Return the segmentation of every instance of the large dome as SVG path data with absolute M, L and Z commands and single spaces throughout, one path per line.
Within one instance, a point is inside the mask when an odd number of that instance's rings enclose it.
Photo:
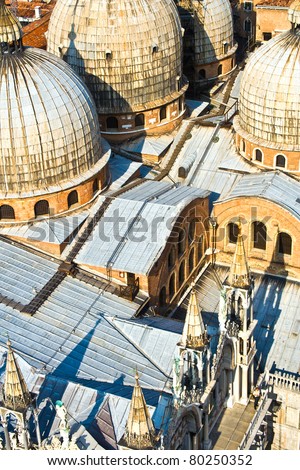
M 298 27 L 277 36 L 259 48 L 250 58 L 245 68 L 241 84 L 239 103 L 239 115 L 235 122 L 235 129 L 246 139 L 255 141 L 256 145 L 261 145 L 282 150 L 300 151 L 300 95 L 299 91 L 300 77 L 300 32 Z
M 196 63 L 204 64 L 216 61 L 222 58 L 230 53 L 234 53 L 237 47 L 234 43 L 233 30 L 233 23 L 231 6 L 228 0 L 198 0 L 193 2 L 195 14 L 195 43 Z
M 101 158 L 101 146 L 99 126 L 95 106 L 88 90 L 70 67 L 58 58 L 44 51 L 36 49 L 26 49 L 15 53 L 4 53 L 1 58 L 0 89 L 0 191 L 6 195 L 13 193 L 29 193 L 38 190 L 47 190 L 51 187 L 56 187 L 64 182 L 71 182 L 75 178 L 84 176 Z
M 67 0 L 58 0 L 51 17 L 47 38 L 49 51 L 63 58 L 85 81 L 93 95 L 100 114 L 130 112 L 137 112 L 162 105 L 177 97 L 182 84 L 182 34 L 180 20 L 173 0 Z

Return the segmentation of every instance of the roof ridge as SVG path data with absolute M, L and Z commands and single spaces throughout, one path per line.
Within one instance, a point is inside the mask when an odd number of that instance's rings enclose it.
M 168 381 L 171 377 L 170 373 L 169 375 L 151 358 L 134 340 L 118 326 L 114 323 L 114 321 L 116 317 L 110 317 L 103 315 L 103 318 L 115 329 L 133 346 L 148 360 L 150 361 L 153 366 L 157 369 L 165 376 Z M 123 321 L 118 316 L 117 319 Z

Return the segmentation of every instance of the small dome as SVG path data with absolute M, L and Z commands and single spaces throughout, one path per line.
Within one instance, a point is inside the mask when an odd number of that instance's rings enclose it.
M 254 137 L 259 144 L 283 150 L 300 151 L 300 95 L 299 91 L 300 75 L 300 30 L 294 27 L 292 30 L 277 36 L 260 47 L 250 58 L 245 68 L 241 83 L 239 103 L 239 115 L 235 121 L 235 129 L 251 141 Z
M 182 32 L 179 16 L 173 0 L 68 0 L 58 0 L 51 17 L 48 32 L 48 51 L 63 58 L 85 81 L 95 99 L 99 114 L 124 112 L 136 112 L 157 107 L 175 98 L 181 86 L 182 72 Z
M 1 65 L 0 84 L 0 191 L 8 196 L 12 193 L 29 193 L 35 190 L 46 190 L 50 187 L 59 185 L 63 182 L 79 176 L 83 177 L 84 173 L 90 170 L 101 157 L 101 147 L 100 134 L 96 110 L 91 96 L 86 87 L 70 67 L 58 58 L 44 51 L 30 48 L 12 53 L 8 50 L 0 58 Z
M 20 23 L 17 18 L 13 15 L 5 4 L 5 0 L 0 0 L 0 33 L 1 43 L 8 43 L 17 41 L 21 38 L 22 34 L 22 27 Z
M 300 26 L 300 1 L 298 0 L 297 0 L 291 4 L 289 9 L 288 12 L 288 19 L 291 23 L 293 27 L 295 27 Z
M 224 55 L 235 52 L 230 49 L 238 47 L 234 44 L 233 27 L 233 23 L 231 6 L 228 0 L 198 0 L 193 2 L 195 14 L 195 42 L 196 62 L 200 64 L 204 64 L 220 60 Z

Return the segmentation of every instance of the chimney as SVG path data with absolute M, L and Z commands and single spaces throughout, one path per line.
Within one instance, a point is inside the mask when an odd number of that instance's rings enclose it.
M 40 19 L 41 17 L 41 7 L 39 6 L 37 6 L 34 8 L 35 12 L 35 17 L 36 19 Z

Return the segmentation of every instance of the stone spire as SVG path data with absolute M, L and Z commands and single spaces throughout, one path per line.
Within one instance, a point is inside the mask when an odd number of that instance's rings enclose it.
M 139 381 L 139 376 L 137 371 L 135 377 L 136 382 L 134 387 L 128 420 L 127 422 L 125 434 L 123 439 L 127 447 L 134 449 L 149 449 L 154 447 L 155 443 L 155 431 L 152 420 L 149 413 Z
M 14 411 L 21 412 L 25 411 L 31 403 L 31 397 L 27 386 L 12 349 L 10 339 L 7 343 L 8 348 L 5 379 L 3 389 L 3 402 L 6 408 Z
M 5 44 L 15 43 L 21 39 L 22 35 L 22 26 L 18 20 L 9 9 L 5 4 L 5 0 L 0 0 L 0 43 Z
M 192 290 L 189 301 L 183 332 L 181 341 L 180 346 L 187 348 L 197 349 L 202 348 L 208 343 L 207 333 L 204 325 L 200 308 L 197 299 L 196 292 L 193 288 Z
M 241 224 L 239 221 L 238 226 L 238 233 L 235 253 L 228 278 L 228 284 L 233 287 L 242 288 L 246 288 L 250 286 L 251 282 L 250 277 L 250 273 L 247 261 L 243 239 L 241 228 Z

